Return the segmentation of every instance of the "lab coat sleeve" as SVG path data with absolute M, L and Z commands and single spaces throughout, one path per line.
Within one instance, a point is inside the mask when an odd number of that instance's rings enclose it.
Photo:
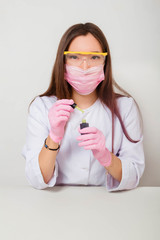
M 130 142 L 125 136 L 123 133 L 123 135 L 120 149 L 119 150 L 119 154 L 118 158 L 121 160 L 122 166 L 122 177 L 121 182 L 120 182 L 115 179 L 109 174 L 107 174 L 107 187 L 108 191 L 115 191 L 131 189 L 138 187 L 139 181 L 144 171 L 145 163 L 144 153 L 143 146 L 143 135 L 139 112 L 134 100 L 131 98 L 129 98 L 125 101 L 128 101 L 127 106 L 125 102 L 123 107 L 122 105 L 121 108 L 126 109 L 125 112 L 122 117 L 123 122 L 130 137 L 134 140 L 139 140 L 139 142 L 135 143 Z
M 55 165 L 55 168 L 54 173 L 48 184 L 45 183 L 40 169 L 38 158 L 39 158 L 39 154 L 43 146 L 45 138 L 47 137 L 49 133 L 48 124 L 48 114 L 45 105 L 43 101 L 40 97 L 37 97 L 31 105 L 29 109 L 27 128 L 27 132 L 26 143 L 22 151 L 22 154 L 26 160 L 25 171 L 26 177 L 28 181 L 34 188 L 39 189 L 44 189 L 48 187 L 52 187 L 55 185 L 57 176 L 58 176 L 58 165 L 56 161 Z

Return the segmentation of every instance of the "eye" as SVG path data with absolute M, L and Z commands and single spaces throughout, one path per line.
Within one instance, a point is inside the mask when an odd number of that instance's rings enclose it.
M 67 55 L 68 59 L 70 59 L 77 60 L 78 58 L 78 56 L 76 55 L 69 55 L 68 53 L 68 57 Z
M 90 58 L 94 60 L 99 60 L 100 58 L 100 56 L 96 55 L 94 55 Z

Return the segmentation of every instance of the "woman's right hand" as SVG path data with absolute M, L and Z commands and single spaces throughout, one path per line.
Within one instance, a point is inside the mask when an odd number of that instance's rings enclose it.
M 74 110 L 70 105 L 71 105 L 75 102 L 71 99 L 69 100 L 67 99 L 62 99 L 62 100 L 55 101 L 57 102 L 50 108 L 48 115 L 49 120 L 51 128 L 49 134 L 51 138 L 54 142 L 59 143 L 62 139 L 64 135 L 64 130 L 65 126 L 69 119 L 71 112 L 75 111 Z

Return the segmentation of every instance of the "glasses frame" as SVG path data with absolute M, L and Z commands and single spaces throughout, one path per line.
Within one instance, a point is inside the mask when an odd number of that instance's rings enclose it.
M 95 55 L 93 54 L 106 56 L 108 55 L 108 52 L 102 52 L 104 53 L 96 52 L 83 52 L 69 51 L 64 51 L 64 55 L 71 53 L 72 54 L 81 54 L 86 55 L 90 54 Z

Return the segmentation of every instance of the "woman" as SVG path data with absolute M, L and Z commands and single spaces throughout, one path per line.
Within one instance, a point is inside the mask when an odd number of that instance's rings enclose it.
M 47 91 L 43 94 L 35 98 L 30 107 L 28 119 L 27 140 L 23 150 L 23 155 L 26 159 L 26 176 L 30 184 L 37 189 L 42 189 L 56 185 L 86 185 L 105 186 L 110 191 L 115 191 L 135 188 L 138 184 L 144 170 L 143 138 L 138 109 L 136 104 L 131 96 L 117 85 L 112 76 L 111 59 L 108 43 L 102 31 L 95 25 L 91 23 L 77 24 L 69 28 L 63 36 L 60 42 L 52 74 L 50 85 Z M 115 93 L 114 86 L 123 93 L 121 94 Z M 85 125 L 85 128 L 79 128 Z

